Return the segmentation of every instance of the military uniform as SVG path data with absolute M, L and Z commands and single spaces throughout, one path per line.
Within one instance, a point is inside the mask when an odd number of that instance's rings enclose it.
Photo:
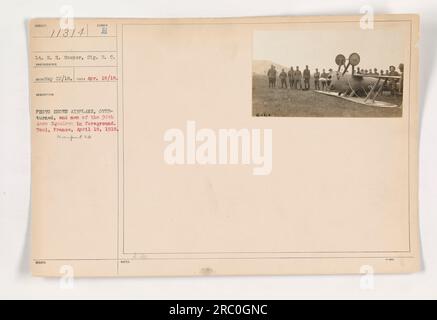
M 281 80 L 281 88 L 287 88 L 287 74 L 283 69 L 282 71 L 279 75 L 279 79 Z
M 307 90 L 310 88 L 310 77 L 311 77 L 309 69 L 305 68 L 307 69 L 304 69 L 303 73 L 304 81 L 304 89 Z
M 400 64 L 399 65 L 400 74 L 401 78 L 399 84 L 399 92 L 402 96 L 403 92 L 404 76 L 404 64 L 402 63 Z
M 268 71 L 267 76 L 268 76 L 269 84 L 269 88 L 275 88 L 276 80 L 276 78 L 277 72 L 275 68 L 271 67 Z
M 320 90 L 320 84 L 319 80 L 320 76 L 320 72 L 318 71 L 317 70 L 314 74 L 314 82 L 315 90 Z
M 294 72 L 293 68 L 290 68 L 290 70 L 288 72 L 289 85 L 290 89 L 294 88 Z
M 302 81 L 301 83 L 302 76 L 302 72 L 299 70 L 297 68 L 295 72 L 294 70 L 294 86 L 297 90 L 297 88 L 299 84 L 299 89 L 302 89 Z
M 322 72 L 321 77 L 322 79 L 323 77 L 322 86 L 322 90 L 325 90 L 327 86 L 327 79 L 329 74 L 325 72 Z
M 389 85 L 392 95 L 394 96 L 396 92 L 396 85 L 398 81 L 397 79 L 390 79 L 389 81 Z M 399 74 L 395 69 L 394 67 L 391 67 L 388 75 L 391 76 L 399 76 Z

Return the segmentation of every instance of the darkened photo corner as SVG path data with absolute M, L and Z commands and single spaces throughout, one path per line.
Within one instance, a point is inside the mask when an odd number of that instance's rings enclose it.
M 252 94 L 252 116 L 263 117 L 402 117 L 404 78 L 405 48 L 408 44 L 402 26 L 381 26 L 374 30 L 348 30 L 346 26 L 341 32 L 337 25 L 331 27 L 327 25 L 316 29 L 299 30 L 255 31 L 253 35 Z

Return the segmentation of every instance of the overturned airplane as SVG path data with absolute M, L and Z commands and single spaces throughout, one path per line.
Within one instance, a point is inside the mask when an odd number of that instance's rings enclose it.
M 372 74 L 361 74 L 356 72 L 355 67 L 360 63 L 360 56 L 356 53 L 352 53 L 349 57 L 347 65 L 345 56 L 341 54 L 337 55 L 335 60 L 338 67 L 338 71 L 331 71 L 327 79 L 321 79 L 321 81 L 325 81 L 327 85 L 328 91 L 316 91 L 316 92 L 328 95 L 341 97 L 349 101 L 368 105 L 384 107 L 398 107 L 398 105 L 375 100 L 378 96 L 387 85 L 389 81 L 401 81 L 401 76 L 378 75 Z M 351 66 L 352 72 L 347 71 Z

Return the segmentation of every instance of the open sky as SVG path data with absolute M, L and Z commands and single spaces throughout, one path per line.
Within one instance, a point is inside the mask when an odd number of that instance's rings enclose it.
M 347 57 L 354 52 L 360 53 L 361 61 L 358 67 L 366 69 L 375 68 L 387 70 L 389 65 L 398 66 L 401 62 L 405 63 L 408 56 L 409 32 L 409 25 L 404 23 L 375 23 L 374 29 L 361 30 L 358 23 L 323 23 L 307 25 L 291 25 L 289 29 L 261 31 L 255 31 L 253 38 L 253 60 L 268 60 L 286 66 L 299 66 L 302 70 L 307 64 L 312 71 L 316 68 L 328 70 L 330 68 L 336 69 L 335 58 L 337 54 L 341 53 Z

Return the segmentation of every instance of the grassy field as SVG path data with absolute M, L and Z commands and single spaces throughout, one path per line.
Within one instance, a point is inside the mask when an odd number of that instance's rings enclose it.
M 254 75 L 252 86 L 252 116 L 269 116 L 284 117 L 288 116 L 299 117 L 398 117 L 402 116 L 402 107 L 397 107 L 387 108 L 367 106 L 335 97 L 328 96 L 314 92 L 312 87 L 308 91 L 284 89 L 277 88 L 281 86 L 279 80 L 275 89 L 268 88 L 268 82 L 265 76 Z M 380 95 L 377 100 L 393 103 L 400 106 L 402 97 L 393 97 Z M 314 83 L 311 79 L 311 87 Z

